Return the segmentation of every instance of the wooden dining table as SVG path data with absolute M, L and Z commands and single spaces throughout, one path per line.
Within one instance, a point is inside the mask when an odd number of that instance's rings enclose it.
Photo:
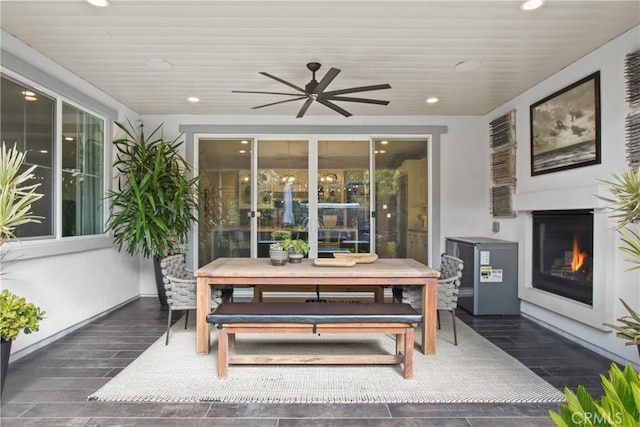
M 379 258 L 375 262 L 358 264 L 350 267 L 336 266 L 315 266 L 313 260 L 305 258 L 301 264 L 292 264 L 288 263 L 283 266 L 273 266 L 268 258 L 219 258 L 195 271 L 197 282 L 196 333 L 196 354 L 208 354 L 210 346 L 210 326 L 206 319 L 211 310 L 211 288 L 219 286 L 262 286 L 265 290 L 270 286 L 290 286 L 294 288 L 301 285 L 326 285 L 351 287 L 364 286 L 421 286 L 423 290 L 422 313 L 423 317 L 422 336 L 422 353 L 434 356 L 436 351 L 437 283 L 439 272 L 412 259 L 404 258 Z

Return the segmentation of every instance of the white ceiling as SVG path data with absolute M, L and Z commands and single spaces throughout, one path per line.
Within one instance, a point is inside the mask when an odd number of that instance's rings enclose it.
M 1 28 L 10 33 L 141 114 L 241 114 L 296 115 L 304 100 L 254 110 L 250 107 L 287 99 L 277 95 L 237 94 L 231 90 L 291 92 L 290 88 L 258 73 L 264 71 L 303 87 L 312 77 L 305 64 L 313 60 L 323 64 L 317 76 L 318 81 L 331 66 L 343 70 L 326 90 L 389 83 L 392 89 L 352 95 L 391 101 L 388 106 L 335 102 L 355 115 L 416 115 L 485 114 L 640 23 L 640 1 L 548 1 L 542 8 L 528 13 L 519 9 L 520 1 L 319 1 L 195 1 L 113 0 L 108 8 L 97 8 L 81 0 L 62 1 L 1 0 Z M 482 61 L 482 67 L 474 71 L 453 71 L 457 63 L 470 60 Z M 144 65 L 147 59 L 163 59 L 174 65 L 170 70 L 157 70 Z M 338 115 L 322 105 L 313 104 L 306 115 Z M 437 96 L 441 102 L 431 105 L 424 103 L 428 96 Z M 189 95 L 202 99 L 197 105 L 186 102 Z

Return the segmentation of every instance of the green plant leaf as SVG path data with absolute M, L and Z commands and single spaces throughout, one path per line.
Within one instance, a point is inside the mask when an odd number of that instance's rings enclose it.
M 0 246 L 5 240 L 15 237 L 14 232 L 18 226 L 34 222 L 39 224 L 41 217 L 32 214 L 32 204 L 44 196 L 36 192 L 40 184 L 25 185 L 33 178 L 33 172 L 37 166 L 32 166 L 21 172 L 25 159 L 25 154 L 17 150 L 16 145 L 8 149 L 3 141 L 0 153 Z

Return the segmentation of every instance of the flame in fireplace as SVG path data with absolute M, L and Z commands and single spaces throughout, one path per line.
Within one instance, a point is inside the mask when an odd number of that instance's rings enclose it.
M 587 254 L 584 252 L 580 252 L 580 249 L 577 236 L 574 236 L 573 251 L 573 256 L 571 264 L 572 271 L 578 271 L 584 264 Z

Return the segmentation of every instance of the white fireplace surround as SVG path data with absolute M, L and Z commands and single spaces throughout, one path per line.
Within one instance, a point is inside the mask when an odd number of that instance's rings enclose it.
M 602 324 L 611 320 L 613 314 L 612 309 L 615 303 L 611 292 L 607 292 L 607 286 L 610 286 L 611 277 L 607 277 L 605 266 L 611 261 L 611 254 L 616 250 L 615 232 L 602 202 L 594 196 L 603 193 L 601 186 L 593 185 L 577 188 L 573 187 L 514 195 L 514 205 L 518 220 L 518 239 L 521 253 L 519 264 L 519 285 L 518 294 L 520 299 L 529 303 L 567 318 L 585 324 L 602 331 L 610 330 Z M 575 209 L 592 209 L 594 213 L 593 276 L 593 307 L 568 298 L 534 288 L 532 284 L 533 234 L 532 212 L 540 210 L 572 210 Z

